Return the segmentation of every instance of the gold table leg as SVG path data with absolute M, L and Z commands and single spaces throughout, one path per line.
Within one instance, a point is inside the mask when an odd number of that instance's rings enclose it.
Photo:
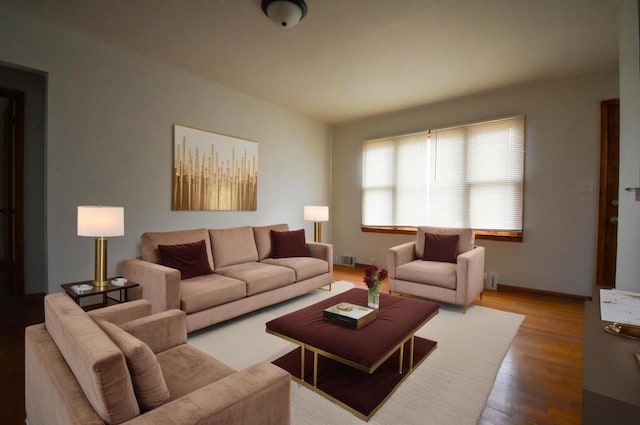
M 415 335 L 412 335 L 410 343 L 410 353 L 409 366 L 409 370 L 411 370 L 413 369 L 414 351 L 414 343 Z
M 404 343 L 402 343 L 400 347 L 399 354 L 399 374 L 402 374 L 403 370 L 403 365 L 404 347 Z
M 301 378 L 302 382 L 304 382 L 305 372 L 305 353 L 306 349 L 305 348 L 305 344 L 301 345 Z
M 317 383 L 318 363 L 318 353 L 314 351 L 314 361 L 313 380 L 313 386 L 316 387 L 317 387 Z

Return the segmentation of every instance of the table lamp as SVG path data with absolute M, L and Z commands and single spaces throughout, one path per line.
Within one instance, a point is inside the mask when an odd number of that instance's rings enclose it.
M 309 221 L 314 221 L 314 242 L 321 242 L 321 222 L 329 220 L 329 206 L 304 206 L 304 220 Z
M 124 235 L 124 207 L 102 206 L 77 206 L 77 236 L 95 237 L 95 273 L 93 285 L 99 287 L 108 286 L 108 281 L 106 277 L 107 261 L 107 241 L 106 237 L 119 236 Z

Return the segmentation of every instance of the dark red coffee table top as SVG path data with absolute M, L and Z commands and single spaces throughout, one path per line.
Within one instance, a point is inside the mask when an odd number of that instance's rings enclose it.
M 367 290 L 355 288 L 310 306 L 280 317 L 266 323 L 267 330 L 319 349 L 369 368 L 373 367 L 384 358 L 409 336 L 413 334 L 439 311 L 438 304 L 421 300 L 384 294 L 380 293 L 380 305 L 375 321 L 358 330 L 342 326 L 323 319 L 323 310 L 341 302 L 347 302 L 357 305 L 367 306 Z

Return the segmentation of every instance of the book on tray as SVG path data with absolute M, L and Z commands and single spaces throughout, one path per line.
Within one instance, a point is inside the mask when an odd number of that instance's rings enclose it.
M 376 310 L 366 307 L 344 302 L 338 304 L 324 310 L 323 314 L 323 318 L 328 321 L 339 324 L 343 326 L 355 329 L 360 329 L 373 321 L 376 317 Z

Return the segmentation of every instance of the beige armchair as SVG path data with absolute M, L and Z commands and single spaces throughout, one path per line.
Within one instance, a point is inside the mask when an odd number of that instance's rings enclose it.
M 462 229 L 431 227 L 418 227 L 416 240 L 388 249 L 389 291 L 412 295 L 462 306 L 465 314 L 467 308 L 479 294 L 482 296 L 485 253 L 485 249 L 474 245 L 474 233 L 472 229 Z

